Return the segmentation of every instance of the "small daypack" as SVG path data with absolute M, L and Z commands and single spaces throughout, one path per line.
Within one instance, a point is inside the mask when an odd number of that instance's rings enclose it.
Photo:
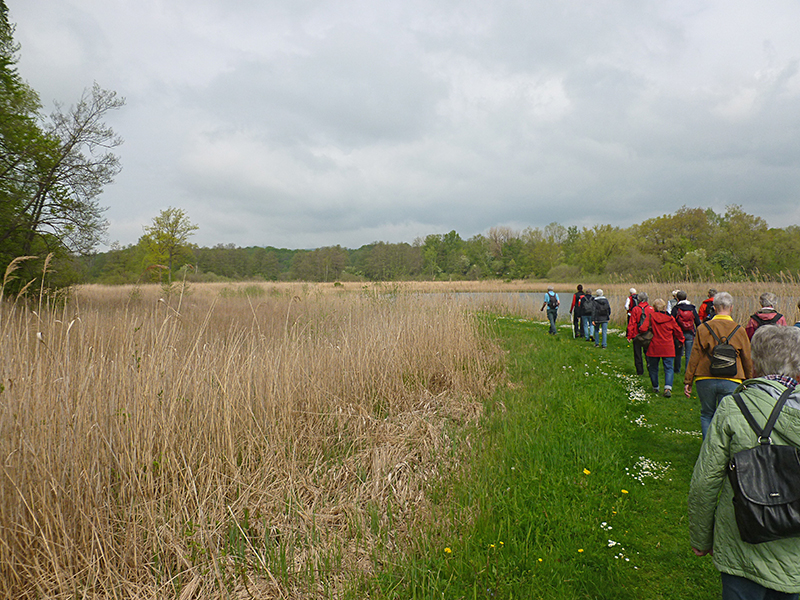
M 712 319 L 715 315 L 716 311 L 713 302 L 713 298 L 709 298 L 702 303 L 705 307 L 705 312 L 703 317 L 703 321 L 707 321 Z
M 610 305 L 607 300 L 603 299 L 604 301 L 595 300 L 595 308 L 597 312 L 597 317 L 601 319 L 608 318 L 610 317 L 610 311 L 611 313 Z
M 548 292 L 548 308 L 553 309 L 557 309 L 559 304 L 556 293 L 552 293 L 552 294 Z
M 585 294 L 581 300 L 581 304 L 582 314 L 585 316 L 592 316 L 593 311 L 594 301 L 593 297 L 589 294 Z
M 641 330 L 648 315 L 644 307 L 641 311 L 641 315 L 637 327 L 637 335 L 632 339 L 642 345 L 642 346 L 646 351 L 653 337 L 652 322 L 651 320 L 647 330 L 643 331 Z
M 676 317 L 676 321 L 684 333 L 693 333 L 695 330 L 694 314 L 692 310 L 684 310 L 678 307 Z
M 800 455 L 796 447 L 785 445 L 773 445 L 770 436 L 783 406 L 794 388 L 786 388 L 776 403 L 763 430 L 759 426 L 746 406 L 740 394 L 733 394 L 733 398 L 752 429 L 756 434 L 759 444 L 753 448 L 737 452 L 730 460 L 728 474 L 733 491 L 734 512 L 740 535 L 743 541 L 754 544 L 785 538 L 800 536 Z
M 736 348 L 729 343 L 730 339 L 740 327 L 738 324 L 729 335 L 721 339 L 716 334 L 706 321 L 704 324 L 711 333 L 716 344 L 709 353 L 710 359 L 710 372 L 713 377 L 729 378 L 735 376 L 738 370 L 737 361 L 738 354 Z

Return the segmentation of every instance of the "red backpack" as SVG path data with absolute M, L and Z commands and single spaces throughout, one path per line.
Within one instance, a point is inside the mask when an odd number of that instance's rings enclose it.
M 694 315 L 692 309 L 685 310 L 678 306 L 676 317 L 676 321 L 684 333 L 695 333 L 695 328 Z

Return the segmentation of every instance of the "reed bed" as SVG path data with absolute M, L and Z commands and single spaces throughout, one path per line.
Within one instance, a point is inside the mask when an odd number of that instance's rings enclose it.
M 503 373 L 502 358 L 467 311 L 445 302 L 421 302 L 418 296 L 380 287 L 352 290 L 331 286 L 248 284 L 229 286 L 206 284 L 189 287 L 84 287 L 57 301 L 40 300 L 32 306 L 4 301 L 0 307 L 0 530 L 0 598 L 258 598 L 336 597 L 407 545 L 412 531 L 427 519 L 429 484 L 462 467 L 449 433 L 454 424 L 474 422 Z

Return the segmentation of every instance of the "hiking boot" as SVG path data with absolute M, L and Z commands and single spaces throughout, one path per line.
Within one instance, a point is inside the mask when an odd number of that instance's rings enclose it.
M 666 398 L 670 398 L 672 394 L 671 391 L 671 389 L 667 388 L 664 392 L 664 397 Z
M 653 393 L 659 396 L 660 392 L 659 388 L 654 387 L 653 389 Z

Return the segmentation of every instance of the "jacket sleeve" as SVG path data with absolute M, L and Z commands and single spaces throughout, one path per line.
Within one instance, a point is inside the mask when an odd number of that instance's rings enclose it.
M 753 377 L 753 368 L 751 356 L 750 338 L 743 332 L 740 330 L 735 333 L 739 339 L 739 343 L 737 344 L 740 348 L 740 357 L 744 373 L 744 379 L 749 379 Z
M 628 324 L 626 335 L 627 339 L 631 340 L 639 333 L 638 328 L 638 323 L 640 319 L 643 308 L 639 304 L 632 309 L 630 318 Z
M 671 324 L 673 331 L 673 339 L 682 344 L 685 343 L 685 337 L 683 332 L 681 328 L 676 321 L 672 320 Z
M 713 544 L 714 520 L 718 497 L 726 476 L 730 450 L 730 437 L 726 432 L 727 412 L 721 404 L 713 418 L 694 468 L 689 491 L 688 502 L 689 532 L 692 547 L 702 551 L 712 550 Z
M 699 327 L 701 323 L 701 321 L 696 309 L 697 308 L 692 308 L 695 326 L 695 327 Z
M 698 327 L 694 344 L 684 376 L 684 385 L 692 385 L 698 365 L 705 352 L 703 345 L 703 339 L 707 333 L 703 327 Z

